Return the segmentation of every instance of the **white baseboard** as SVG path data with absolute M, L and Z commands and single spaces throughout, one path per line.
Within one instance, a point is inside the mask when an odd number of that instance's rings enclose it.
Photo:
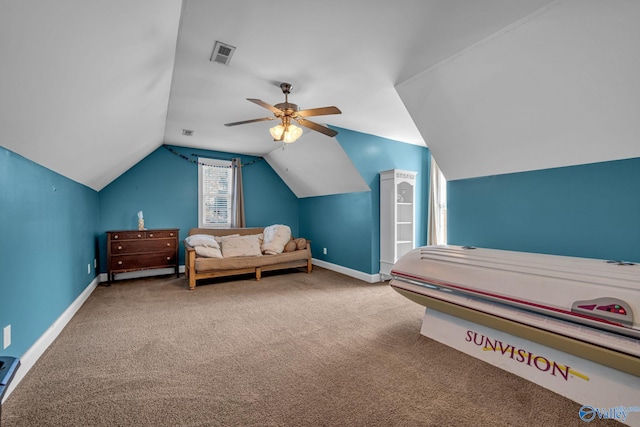
M 8 398 L 11 393 L 46 350 L 57 337 L 79 309 L 95 289 L 99 283 L 107 281 L 107 273 L 102 273 L 96 277 L 74 301 L 47 330 L 22 356 L 20 360 L 20 366 L 16 371 L 15 375 L 6 392 L 3 398 L 3 402 Z M 312 264 L 370 283 L 375 283 L 380 282 L 380 274 L 367 274 L 360 271 L 316 259 L 312 259 Z M 133 274 L 126 278 L 140 277 L 144 275 L 149 276 L 150 271 L 132 272 L 135 273 L 146 273 L 139 275 Z M 169 274 L 175 271 L 172 269 L 168 273 L 160 269 L 158 274 Z M 184 272 L 184 266 L 180 266 L 179 272 Z
M 20 366 L 15 372 L 15 376 L 9 385 L 3 399 L 3 403 L 19 383 L 56 338 L 79 309 L 88 298 L 99 283 L 99 277 L 96 277 L 74 301 L 33 345 L 24 353 L 20 359 Z
M 381 282 L 380 274 L 369 274 L 331 263 L 313 258 L 312 259 L 312 264 L 321 267 L 355 278 L 369 283 L 376 283 Z

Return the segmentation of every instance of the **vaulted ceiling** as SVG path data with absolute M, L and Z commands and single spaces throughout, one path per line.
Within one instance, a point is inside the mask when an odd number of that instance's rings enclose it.
M 401 0 L 393 2 L 368 0 L 297 2 L 250 0 L 96 0 L 24 1 L 0 0 L 0 145 L 98 191 L 163 143 L 265 157 L 279 171 L 278 145 L 267 134 L 272 121 L 225 128 L 224 123 L 269 116 L 270 112 L 245 99 L 258 98 L 272 104 L 284 101 L 278 84 L 284 81 L 294 84 L 290 100 L 305 109 L 336 104 L 344 114 L 318 117 L 314 121 L 408 143 L 429 146 L 448 179 L 452 179 L 640 156 L 640 85 L 636 84 L 640 66 L 640 2 L 619 0 Z M 294 153 L 300 158 L 313 158 L 315 164 L 339 156 L 339 144 L 316 132 L 306 131 Z M 228 66 L 209 61 L 216 40 L 237 47 Z M 293 191 L 302 196 L 327 193 L 303 183 Z M 349 181 L 361 185 L 349 170 L 348 159 L 341 157 Z M 185 128 L 194 131 L 191 136 L 182 135 Z

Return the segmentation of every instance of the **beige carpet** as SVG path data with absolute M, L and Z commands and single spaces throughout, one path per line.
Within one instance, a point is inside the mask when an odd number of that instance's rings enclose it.
M 578 416 L 579 405 L 542 388 L 419 335 L 423 308 L 396 293 L 386 284 L 369 284 L 317 267 L 312 274 L 297 272 L 267 274 L 259 283 L 250 278 L 214 280 L 190 292 L 185 278 L 166 277 L 120 281 L 109 287 L 98 287 L 72 320 L 10 396 L 2 408 L 2 426 L 420 426 L 585 426 Z

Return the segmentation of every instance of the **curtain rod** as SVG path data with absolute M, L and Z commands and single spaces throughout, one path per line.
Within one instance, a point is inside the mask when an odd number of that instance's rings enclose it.
M 171 148 L 165 144 L 162 146 L 172 153 L 181 158 L 191 163 L 197 163 L 195 164 L 210 166 L 210 165 L 200 162 L 196 159 L 192 159 L 183 154 L 182 154 Z M 258 157 L 253 160 L 245 164 L 241 164 L 241 166 L 248 166 L 265 159 L 262 157 Z M 230 159 L 217 158 L 213 157 L 206 157 L 215 160 L 222 160 L 229 161 Z M 200 157 L 201 155 L 193 153 L 189 154 L 194 157 Z

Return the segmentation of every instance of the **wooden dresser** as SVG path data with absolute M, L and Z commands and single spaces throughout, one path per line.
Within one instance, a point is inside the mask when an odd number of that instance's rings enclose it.
M 175 268 L 176 276 L 179 276 L 178 238 L 180 229 L 151 229 L 138 231 L 134 230 L 107 231 L 108 282 L 113 281 L 113 274 L 143 270 L 162 268 Z

